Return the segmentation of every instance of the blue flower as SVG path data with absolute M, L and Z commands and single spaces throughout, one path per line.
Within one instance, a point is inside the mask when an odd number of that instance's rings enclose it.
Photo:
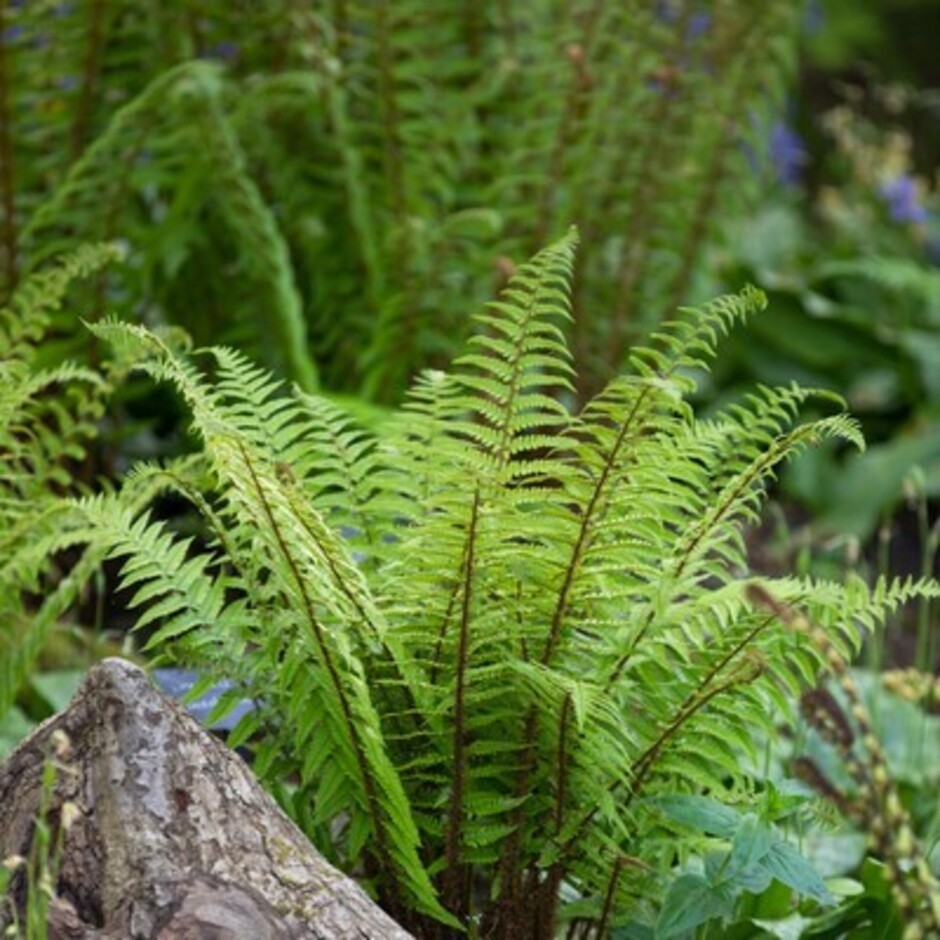
M 2 42 L 5 44 L 11 44 L 17 41 L 23 32 L 22 26 L 10 25 L 2 32 Z
M 784 120 L 779 120 L 772 126 L 769 143 L 769 153 L 778 179 L 783 183 L 793 185 L 799 183 L 802 169 L 807 162 L 808 156 L 801 138 L 791 126 Z
M 898 223 L 916 223 L 921 224 L 927 221 L 927 210 L 921 203 L 914 179 L 908 173 L 886 181 L 880 188 L 880 193 L 887 205 L 890 217 L 894 221 Z
M 698 38 L 707 32 L 711 24 L 711 16 L 708 12 L 700 11 L 692 15 L 687 28 L 687 40 L 693 40 Z
M 202 55 L 203 58 L 214 59 L 225 61 L 230 61 L 237 57 L 240 49 L 236 43 L 229 41 L 221 41 L 207 48 Z

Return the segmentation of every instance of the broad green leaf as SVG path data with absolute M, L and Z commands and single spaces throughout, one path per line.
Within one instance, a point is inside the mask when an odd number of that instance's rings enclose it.
M 725 886 L 713 887 L 700 875 L 690 873 L 679 876 L 672 884 L 663 903 L 662 911 L 656 925 L 655 937 L 659 940 L 675 937 L 704 923 L 713 918 L 726 916 L 733 911 L 735 899 L 733 892 Z
M 729 866 L 729 873 L 747 872 L 755 867 L 769 852 L 774 840 L 773 829 L 754 815 L 749 813 L 743 817 L 741 824 L 733 838 Z
M 655 797 L 648 802 L 674 821 L 709 834 L 730 839 L 741 825 L 742 817 L 735 810 L 707 797 L 685 794 L 675 794 Z
M 30 683 L 37 693 L 41 696 L 54 712 L 62 711 L 68 705 L 82 681 L 85 673 L 81 670 L 62 670 L 39 673 L 30 678 Z
M 824 904 L 833 904 L 835 899 L 816 870 L 812 866 L 807 859 L 802 856 L 794 846 L 780 839 L 773 843 L 759 863 L 781 882 L 789 886 L 802 895 L 814 898 Z

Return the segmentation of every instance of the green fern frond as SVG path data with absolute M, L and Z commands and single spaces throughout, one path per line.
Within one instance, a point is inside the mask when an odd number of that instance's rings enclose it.
M 113 245 L 87 245 L 57 260 L 53 265 L 22 280 L 7 305 L 0 309 L 0 560 L 0 660 L 4 664 L 0 679 L 0 717 L 7 712 L 60 616 L 67 611 L 101 562 L 101 553 L 91 548 L 70 568 L 64 568 L 60 553 L 78 542 L 55 542 L 64 513 L 61 495 L 81 489 L 74 472 L 98 431 L 98 424 L 121 367 L 110 362 L 104 372 L 64 362 L 51 367 L 41 363 L 52 314 L 63 306 L 68 289 L 76 280 L 89 277 L 122 255 Z M 28 599 L 30 593 L 42 598 L 38 603 Z
M 85 245 L 77 246 L 71 253 L 56 259 L 55 265 L 36 272 L 32 276 L 20 283 L 7 305 L 0 308 L 0 341 L 5 367 L 13 360 L 32 360 L 36 353 L 36 345 L 48 324 L 51 314 L 61 307 L 67 291 L 74 281 L 98 272 L 106 265 L 124 259 L 124 250 L 115 244 Z
M 182 260 L 170 261 L 156 221 L 143 209 L 168 185 L 175 186 L 171 204 L 160 224 L 185 258 L 198 251 L 188 240 L 200 238 L 179 214 L 200 211 L 210 215 L 234 253 L 238 279 L 232 283 L 267 311 L 269 330 L 259 329 L 257 310 L 244 311 L 234 296 L 228 305 L 235 324 L 231 338 L 246 342 L 270 364 L 283 368 L 307 388 L 317 387 L 316 371 L 307 348 L 306 325 L 287 245 L 273 214 L 247 170 L 244 154 L 225 116 L 222 100 L 224 88 L 217 65 L 199 61 L 182 64 L 156 77 L 139 95 L 119 109 L 101 135 L 77 159 L 54 194 L 39 207 L 22 231 L 23 248 L 36 264 L 69 246 L 75 229 L 112 238 L 119 231 L 143 260 L 122 273 L 129 280 L 157 281 Z M 88 316 L 96 320 L 102 313 L 100 299 Z M 191 205 L 198 191 L 203 205 Z M 129 198 L 130 193 L 139 193 L 140 201 Z
M 377 862 L 391 884 L 407 894 L 415 909 L 447 919 L 417 859 L 418 835 L 396 770 L 390 762 L 361 657 L 372 651 L 394 656 L 384 642 L 386 626 L 363 575 L 336 534 L 317 509 L 302 481 L 317 482 L 316 460 L 295 463 L 300 478 L 286 464 L 301 446 L 326 448 L 333 442 L 317 437 L 316 411 L 278 393 L 278 385 L 236 352 L 216 348 L 217 382 L 209 383 L 195 366 L 141 327 L 111 323 L 93 327 L 97 334 L 138 345 L 145 356 L 139 367 L 177 387 L 187 401 L 213 477 L 214 525 L 227 525 L 228 556 L 187 558 L 187 544 L 177 539 L 164 545 L 165 534 L 122 519 L 130 537 L 155 539 L 149 550 L 142 542 L 134 549 L 118 540 L 115 550 L 170 561 L 159 580 L 144 563 L 141 570 L 125 562 L 124 581 L 142 582 L 133 602 L 149 599 L 154 604 L 137 623 L 160 617 L 163 622 L 153 641 L 180 641 L 200 625 L 207 638 L 195 637 L 184 645 L 185 655 L 201 658 L 200 644 L 215 636 L 235 643 L 238 656 L 253 660 L 243 647 L 250 635 L 258 645 L 253 677 L 270 676 L 263 693 L 293 721 L 276 740 L 291 747 L 303 767 L 303 780 L 312 782 L 324 821 L 344 812 L 367 818 Z M 217 599 L 235 591 L 245 599 L 232 605 L 234 623 L 223 624 L 216 608 Z M 293 677 L 302 674 L 318 688 L 309 698 L 293 694 Z M 235 580 L 214 571 L 207 581 L 209 567 L 224 564 L 239 574 Z M 195 610 L 185 600 L 192 593 Z

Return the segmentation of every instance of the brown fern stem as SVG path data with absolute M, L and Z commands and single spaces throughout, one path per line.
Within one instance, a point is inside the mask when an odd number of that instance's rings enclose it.
M 733 676 L 723 684 L 705 692 L 697 691 L 703 687 L 698 685 L 678 709 L 674 718 L 664 728 L 633 765 L 634 771 L 627 786 L 619 777 L 607 785 L 608 793 L 615 794 L 622 788 L 627 788 L 623 807 L 627 808 L 640 792 L 661 753 L 682 727 L 719 695 L 739 685 L 756 677 L 756 673 L 748 678 Z M 588 829 L 600 810 L 600 806 L 595 806 L 584 814 L 575 826 L 572 833 L 561 846 L 555 864 L 560 865 L 566 863 L 587 833 Z
M 620 875 L 626 863 L 626 859 L 621 855 L 614 860 L 601 914 L 596 926 L 596 937 L 601 940 L 607 936 L 607 926 L 611 916 L 616 895 L 616 890 Z
M 586 17 L 580 41 L 569 45 L 564 51 L 572 72 L 549 161 L 548 174 L 538 199 L 537 220 L 535 228 L 535 239 L 537 244 L 541 244 L 546 240 L 552 217 L 552 198 L 564 181 L 564 165 L 571 143 L 575 138 L 588 107 L 589 99 L 594 83 L 589 64 L 595 31 L 605 0 L 596 0 Z
M 736 128 L 730 118 L 724 118 L 723 132 L 713 150 L 705 176 L 705 181 L 692 214 L 692 222 L 685 228 L 686 236 L 679 254 L 679 265 L 668 299 L 662 310 L 660 317 L 669 315 L 685 301 L 697 258 L 708 234 L 710 224 L 716 213 L 724 184 L 728 177 L 728 162 L 735 149 L 736 139 L 735 134 Z M 735 80 L 730 83 L 726 90 L 726 101 L 734 107 L 750 76 L 750 69 L 741 66 Z M 739 31 L 733 31 L 728 40 L 722 43 L 715 57 L 720 66 L 726 61 L 735 58 L 735 51 L 743 41 Z M 723 120 L 719 114 L 709 118 L 714 121 Z
M 644 388 L 623 422 L 615 442 L 608 455 L 581 520 L 581 524 L 566 571 L 540 661 L 548 666 L 557 647 L 575 578 L 588 545 L 590 530 L 622 447 L 648 393 Z M 496 924 L 512 919 L 523 903 L 522 877 L 519 869 L 522 829 L 525 818 L 524 806 L 520 805 L 512 816 L 513 831 L 507 838 L 502 851 L 499 865 L 501 890 L 495 913 Z M 537 758 L 535 741 L 538 730 L 538 714 L 533 706 L 526 717 L 522 739 L 524 744 L 514 795 L 521 799 L 528 793 Z M 563 868 L 552 865 L 547 880 L 538 888 L 538 937 L 551 938 L 554 925 L 557 894 L 563 875 Z
M 556 762 L 556 796 L 554 818 L 555 829 L 556 833 L 560 833 L 562 827 L 564 807 L 567 794 L 567 777 L 569 758 L 567 743 L 568 730 L 570 722 L 572 705 L 572 699 L 569 693 L 564 699 L 558 721 L 559 727 L 558 737 L 559 741 Z
M 94 0 L 90 14 L 90 20 L 81 81 L 81 94 L 71 127 L 71 157 L 73 161 L 79 157 L 85 148 L 90 132 L 91 115 L 93 108 L 97 82 L 100 76 L 100 65 L 106 30 L 109 0 Z
M 581 525 L 566 569 L 564 578 L 553 614 L 548 636 L 541 657 L 542 665 L 549 665 L 560 639 L 562 627 L 568 608 L 576 574 L 581 570 L 581 563 L 589 544 L 590 531 L 600 506 L 601 498 L 605 493 L 618 457 L 636 418 L 649 393 L 645 387 L 635 401 L 628 416 L 624 419 L 615 441 L 606 458 L 601 472 L 581 519 Z
M 464 818 L 463 805 L 466 786 L 468 734 L 466 724 L 466 698 L 469 661 L 470 629 L 475 571 L 475 560 L 480 494 L 478 488 L 474 495 L 463 567 L 463 586 L 458 644 L 456 655 L 453 736 L 453 767 L 448 821 L 445 839 L 445 852 L 446 866 L 442 879 L 442 897 L 444 905 L 462 922 L 470 915 L 470 874 L 468 866 L 462 861 L 462 830 Z
M 348 50 L 349 38 L 349 7 L 348 0 L 333 0 L 331 21 L 333 25 L 334 49 L 336 56 L 345 67 Z
M 668 316 L 685 301 L 695 268 L 695 264 L 709 231 L 710 224 L 715 215 L 723 184 L 727 177 L 727 163 L 733 149 L 734 137 L 730 126 L 713 151 L 712 159 L 706 172 L 706 182 L 699 196 L 690 225 L 685 229 L 687 233 L 680 251 L 679 266 L 666 303 L 663 307 L 658 319 Z

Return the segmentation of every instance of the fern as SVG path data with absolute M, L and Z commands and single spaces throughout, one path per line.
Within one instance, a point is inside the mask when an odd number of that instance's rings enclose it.
M 795 387 L 763 388 L 705 422 L 687 404 L 696 370 L 706 369 L 720 337 L 765 303 L 754 289 L 681 314 L 631 357 L 632 367 L 575 414 L 569 409 L 575 380 L 565 339 L 577 237 L 573 232 L 520 268 L 502 295 L 477 318 L 477 333 L 449 371 L 424 374 L 402 411 L 373 434 L 361 429 L 333 403 L 278 382 L 241 354 L 221 346 L 189 354 L 142 327 L 107 321 L 92 328 L 152 377 L 176 387 L 191 414 L 201 451 L 185 463 L 136 470 L 120 493 L 72 501 L 54 538 L 81 539 L 121 560 L 121 579 L 153 649 L 232 678 L 265 706 L 242 721 L 233 740 L 256 742 L 256 767 L 274 786 L 291 772 L 297 785 L 278 794 L 319 847 L 338 863 L 362 874 L 396 917 L 422 936 L 458 936 L 458 926 L 489 936 L 553 937 L 560 921 L 576 914 L 608 925 L 643 916 L 673 861 L 653 795 L 702 791 L 732 802 L 748 798 L 756 728 L 768 732 L 822 667 L 819 650 L 751 600 L 742 532 L 758 513 L 762 493 L 782 460 L 826 436 L 861 445 L 855 422 L 841 414 L 802 422 L 799 410 L 817 393 Z M 863 587 L 781 579 L 769 589 L 824 628 L 832 648 L 845 658 L 899 603 L 938 592 L 932 581 Z M 205 520 L 205 537 L 193 542 L 140 510 L 146 497 L 169 486 L 188 499 Z
M 169 242 L 192 244 L 190 263 L 199 263 L 198 243 L 210 236 L 232 256 L 227 261 L 237 272 L 242 289 L 273 316 L 273 332 L 260 330 L 256 313 L 228 303 L 228 315 L 234 322 L 228 336 L 250 343 L 271 364 L 282 368 L 307 387 L 316 386 L 316 374 L 306 348 L 306 330 L 286 244 L 274 218 L 247 172 L 240 147 L 222 113 L 221 84 L 216 69 L 208 63 L 188 63 L 164 73 L 130 103 L 116 113 L 105 132 L 75 162 L 53 196 L 36 211 L 22 233 L 22 241 L 37 261 L 69 244 L 77 227 L 88 236 L 98 231 L 104 237 L 124 236 L 141 255 L 137 270 L 126 270 L 127 282 L 117 294 L 131 297 L 158 286 L 179 262 L 165 257 Z M 99 295 L 90 314 L 92 319 L 99 317 L 104 299 Z M 139 204 L 129 198 L 135 193 L 145 197 Z M 193 192 L 199 192 L 202 203 L 194 203 Z M 154 215 L 162 217 L 155 230 Z
M 56 562 L 56 552 L 79 542 L 57 544 L 55 550 L 43 540 L 56 537 L 64 509 L 58 498 L 75 486 L 76 470 L 84 458 L 115 381 L 121 377 L 121 366 L 114 362 L 103 372 L 68 364 L 46 366 L 40 360 L 52 316 L 64 303 L 66 292 L 74 280 L 89 277 L 122 254 L 112 245 L 85 246 L 22 282 L 8 305 L 0 310 L 0 623 L 0 716 L 10 708 L 17 691 L 30 672 L 49 633 L 100 563 L 102 555 L 93 545 L 66 578 Z M 41 597 L 41 601 L 27 601 L 24 590 Z

